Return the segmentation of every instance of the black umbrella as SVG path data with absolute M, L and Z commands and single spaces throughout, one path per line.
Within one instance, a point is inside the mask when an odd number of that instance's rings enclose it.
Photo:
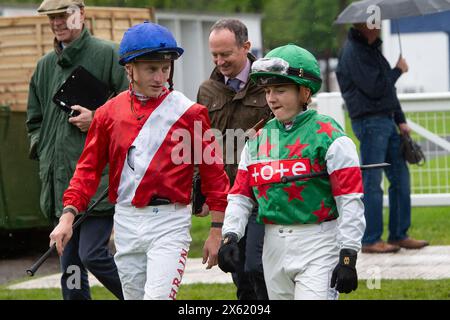
M 342 11 L 334 23 L 337 24 L 370 22 L 373 18 L 375 10 L 379 10 L 381 20 L 394 19 L 405 17 L 419 16 L 447 11 L 450 10 L 450 0 L 363 0 L 361 1 L 353 2 Z M 396 24 L 399 39 L 400 55 L 402 51 L 401 47 L 400 34 L 398 24 Z

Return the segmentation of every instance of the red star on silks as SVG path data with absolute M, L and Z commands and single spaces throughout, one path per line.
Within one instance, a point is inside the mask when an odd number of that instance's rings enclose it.
M 255 138 L 261 136 L 261 135 L 263 131 L 261 128 L 260 130 L 258 130 L 252 138 Z
M 251 140 L 255 139 L 260 136 L 263 132 L 263 129 L 259 129 L 259 130 L 255 132 L 252 127 L 245 132 L 246 138 L 250 139 Z
M 338 132 L 339 130 L 333 127 L 331 123 L 326 123 L 317 121 L 319 122 L 316 122 L 320 125 L 320 129 L 316 132 L 319 133 L 326 133 L 330 138 L 332 137 L 332 133 L 333 131 L 337 131 Z
M 268 217 L 263 217 L 265 218 L 262 218 L 263 223 L 266 224 L 274 224 L 276 223 L 270 220 L 266 218 Z
M 321 165 L 320 165 L 317 157 L 315 160 L 314 158 L 314 163 L 311 167 L 314 173 L 315 172 L 320 172 L 325 170 L 326 166 L 325 164 Z
M 268 136 L 266 143 L 263 144 L 259 146 L 259 151 L 257 155 L 259 157 L 261 155 L 265 155 L 266 157 L 270 157 L 270 152 L 274 147 L 274 145 L 271 145 L 269 141 L 269 137 Z
M 288 202 L 290 202 L 295 199 L 297 199 L 303 202 L 304 200 L 302 196 L 301 197 L 301 193 L 305 188 L 305 186 L 298 186 L 293 182 L 290 187 L 283 188 L 283 190 L 287 192 L 289 197 L 288 200 Z
M 318 217 L 318 219 L 317 223 L 319 223 L 323 221 L 327 218 L 328 218 L 329 214 L 331 210 L 331 208 L 326 208 L 324 204 L 324 201 L 322 201 L 321 205 L 321 209 L 318 210 L 313 212 L 314 215 Z
M 295 155 L 299 156 L 301 159 L 302 155 L 301 154 L 303 149 L 308 146 L 310 145 L 308 144 L 301 144 L 300 142 L 300 138 L 297 138 L 296 142 L 294 144 L 290 145 L 288 145 L 284 146 L 290 150 L 289 156 L 287 157 L 292 157 Z
M 265 184 L 263 185 L 257 186 L 258 194 L 257 199 L 263 197 L 267 200 L 268 200 L 267 191 L 270 189 L 271 185 L 269 184 Z

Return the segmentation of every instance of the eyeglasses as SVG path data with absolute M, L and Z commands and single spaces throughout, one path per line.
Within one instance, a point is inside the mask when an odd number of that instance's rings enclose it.
M 273 73 L 286 76 L 295 76 L 309 80 L 318 82 L 322 82 L 321 78 L 318 77 L 306 71 L 302 68 L 296 68 L 290 67 L 289 63 L 283 59 L 275 57 L 277 58 L 264 58 L 256 60 L 252 65 L 252 73 L 259 73 L 264 72 L 269 73 Z

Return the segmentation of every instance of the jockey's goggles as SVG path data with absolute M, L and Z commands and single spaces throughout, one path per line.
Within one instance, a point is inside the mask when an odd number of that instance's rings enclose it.
M 270 73 L 275 75 L 288 76 L 297 76 L 297 77 L 313 81 L 319 82 L 323 81 L 320 78 L 306 71 L 302 68 L 296 68 L 290 67 L 288 62 L 281 58 L 262 58 L 255 61 L 252 65 L 252 73 Z

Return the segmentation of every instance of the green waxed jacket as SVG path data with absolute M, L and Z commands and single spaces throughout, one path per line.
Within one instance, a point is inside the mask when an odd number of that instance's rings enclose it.
M 52 98 L 57 90 L 77 66 L 82 66 L 100 80 L 109 85 L 111 89 L 116 94 L 128 88 L 128 82 L 123 67 L 119 65 L 118 60 L 117 48 L 114 43 L 92 37 L 88 30 L 84 28 L 79 38 L 63 49 L 55 40 L 55 50 L 45 55 L 39 61 L 30 82 L 27 115 L 27 129 L 30 142 L 30 158 L 39 160 L 39 173 L 42 185 L 40 201 L 41 209 L 49 218 L 59 217 L 62 210 L 62 196 L 70 181 L 84 146 L 86 135 L 75 126 L 68 122 L 68 115 L 61 110 L 52 102 Z M 104 213 L 112 213 L 113 205 L 106 201 L 102 201 L 95 209 Z M 99 194 L 107 185 L 107 170 L 105 170 L 97 193 L 93 199 L 97 198 Z

